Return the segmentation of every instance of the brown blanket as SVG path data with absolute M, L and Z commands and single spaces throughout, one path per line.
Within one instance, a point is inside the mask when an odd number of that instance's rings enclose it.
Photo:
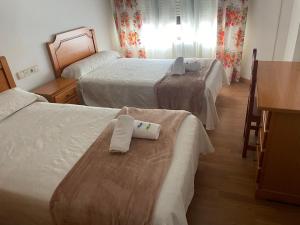
M 193 113 L 194 115 L 199 116 L 201 112 L 202 106 L 202 100 L 204 93 L 206 80 L 209 75 L 212 68 L 216 60 L 210 59 L 202 59 L 196 63 L 201 64 L 200 69 L 196 72 L 187 72 L 183 75 L 166 75 L 159 81 L 155 85 L 155 90 L 157 98 L 159 108 L 178 110 L 186 110 Z
M 161 131 L 159 140 L 155 141 L 142 139 L 132 139 L 129 152 L 125 154 L 113 154 L 108 152 L 113 129 L 111 123 L 106 127 L 102 133 L 67 175 L 57 188 L 52 197 L 50 204 L 50 208 L 53 219 L 56 225 L 147 225 L 151 223 L 154 206 L 171 161 L 177 131 L 188 112 L 182 111 L 153 110 L 130 108 L 124 107 L 119 114 L 128 114 L 137 119 L 161 124 Z

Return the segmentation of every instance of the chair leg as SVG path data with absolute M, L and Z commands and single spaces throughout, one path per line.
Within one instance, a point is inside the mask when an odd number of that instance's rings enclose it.
M 255 136 L 258 137 L 258 133 L 259 129 L 257 127 L 255 131 Z
M 249 114 L 248 116 L 248 107 L 250 106 L 247 106 L 246 116 L 245 120 L 244 133 L 243 135 L 245 139 L 246 133 L 246 131 Z
M 258 137 L 258 134 L 260 126 L 260 122 L 256 122 L 256 125 L 255 136 Z
M 248 157 L 247 156 L 247 152 L 249 141 L 250 132 L 250 128 L 251 124 L 247 121 L 245 128 L 245 133 L 244 142 L 242 156 L 244 158 Z

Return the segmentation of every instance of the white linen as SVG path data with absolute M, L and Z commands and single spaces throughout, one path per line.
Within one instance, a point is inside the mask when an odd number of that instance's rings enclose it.
M 99 52 L 94 54 L 90 56 L 76 62 L 68 66 L 64 69 L 62 73 L 65 78 L 72 78 L 79 79 L 80 77 L 85 75 L 104 65 L 112 60 L 116 59 L 120 57 L 121 57 L 119 53 L 115 51 L 101 51 Z
M 0 121 L 11 115 L 21 109 L 40 99 L 38 95 L 24 91 L 23 90 L 18 88 L 13 88 L 15 89 L 10 89 L 0 93 Z
M 0 122 L 0 203 L 0 224 L 11 225 L 21 224 L 26 225 L 53 225 L 49 210 L 49 201 L 56 187 L 107 125 L 116 115 L 120 111 L 117 109 L 97 108 L 74 105 L 66 105 L 43 103 L 37 102 L 19 111 L 12 116 Z M 214 151 L 205 131 L 199 120 L 194 116 L 190 115 L 184 121 L 178 132 L 171 164 L 155 206 L 153 217 L 154 225 L 187 225 L 186 212 L 193 195 L 194 177 L 197 167 L 199 154 Z
M 111 139 L 110 148 L 110 152 L 117 152 L 126 153 L 129 149 L 131 141 L 134 128 L 134 118 L 128 115 L 120 115 L 117 119 L 114 128 L 113 133 Z
M 160 130 L 161 127 L 160 124 L 153 123 L 137 120 L 135 120 L 134 123 L 133 137 L 135 138 L 139 138 L 146 139 L 156 140 L 159 138 Z
M 131 59 L 119 58 L 121 59 L 114 60 L 98 69 L 82 77 L 79 82 L 82 97 L 85 103 L 90 106 L 95 106 L 119 108 L 125 106 L 130 106 L 142 108 L 158 108 L 154 87 L 157 81 L 164 77 L 174 60 L 170 59 Z M 207 80 L 203 99 L 199 99 L 202 103 L 202 111 L 200 115 L 201 122 L 206 125 L 206 129 L 211 130 L 215 129 L 219 120 L 215 104 L 217 96 L 224 83 L 228 83 L 224 69 L 220 61 L 216 61 Z

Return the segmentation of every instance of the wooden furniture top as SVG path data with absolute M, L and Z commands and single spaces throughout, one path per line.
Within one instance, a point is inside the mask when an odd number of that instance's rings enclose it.
M 64 68 L 73 63 L 94 54 L 98 51 L 95 34 L 94 30 L 84 27 L 73 30 L 61 33 L 54 35 L 54 41 L 47 43 L 47 47 L 54 71 L 57 78 L 61 77 L 61 74 Z
M 70 79 L 58 78 L 44 85 L 33 90 L 31 91 L 33 92 L 40 95 L 47 96 L 53 96 L 60 92 L 61 92 L 61 90 L 77 82 L 76 79 Z
M 0 56 L 0 92 L 2 92 L 9 89 L 16 87 L 16 85 L 15 83 L 9 67 L 6 58 L 4 56 Z
M 300 62 L 290 62 L 268 61 L 258 61 L 257 89 L 258 107 L 261 110 L 278 111 L 295 112 L 300 113 Z

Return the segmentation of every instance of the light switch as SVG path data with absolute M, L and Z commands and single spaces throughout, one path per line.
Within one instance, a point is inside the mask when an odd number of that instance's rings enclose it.
M 18 79 L 20 80 L 32 75 L 33 74 L 38 72 L 39 70 L 38 65 L 34 65 L 36 66 L 33 66 L 18 72 L 17 75 Z

